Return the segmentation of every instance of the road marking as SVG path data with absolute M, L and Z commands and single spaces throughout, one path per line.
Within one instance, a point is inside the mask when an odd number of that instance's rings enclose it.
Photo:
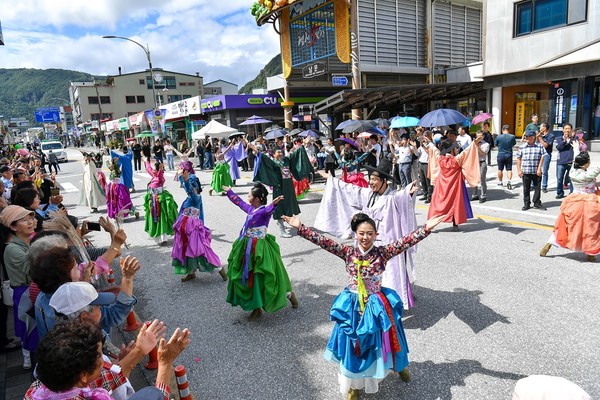
M 478 214 L 474 214 L 474 218 L 483 219 L 481 220 L 500 222 L 512 225 L 520 226 L 530 228 L 552 231 L 554 230 L 554 226 L 552 225 L 533 223 L 506 218 L 503 218 L 486 215 Z M 512 212 L 529 215 L 549 217 L 547 215 L 536 213 L 529 213 L 521 211 L 505 209 L 494 207 L 487 207 L 487 208 L 500 210 L 506 212 Z M 430 207 L 423 205 L 417 205 L 416 207 L 423 210 L 428 210 Z
M 69 182 L 63 182 L 59 184 L 61 188 L 61 192 L 66 193 L 76 192 L 80 190 L 76 187 L 76 186 Z

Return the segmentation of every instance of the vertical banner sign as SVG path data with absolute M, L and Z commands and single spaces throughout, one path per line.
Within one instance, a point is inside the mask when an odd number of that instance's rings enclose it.
M 292 8 L 290 18 L 289 29 L 292 67 L 298 66 L 304 64 L 320 59 L 328 57 L 336 54 L 335 14 L 333 1 L 326 2 L 320 1 L 316 1 L 312 6 L 318 5 L 309 11 L 310 5 L 306 4 L 298 7 Z
M 568 96 L 567 91 L 565 87 L 560 86 L 560 83 L 555 83 L 553 88 L 554 106 L 554 116 L 553 127 L 555 131 L 559 128 L 562 128 L 566 121 L 567 111 L 567 107 L 566 100 Z
M 522 137 L 525 127 L 525 102 L 517 102 L 515 106 L 515 135 L 518 137 Z

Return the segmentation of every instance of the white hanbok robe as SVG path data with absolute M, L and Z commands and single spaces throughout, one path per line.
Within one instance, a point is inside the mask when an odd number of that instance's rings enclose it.
M 101 187 L 96 174 L 96 167 L 93 161 L 87 163 L 84 159 L 83 164 L 83 168 L 82 185 L 79 205 L 86 206 L 93 208 L 97 208 L 103 205 L 106 205 L 106 199 L 105 194 Z

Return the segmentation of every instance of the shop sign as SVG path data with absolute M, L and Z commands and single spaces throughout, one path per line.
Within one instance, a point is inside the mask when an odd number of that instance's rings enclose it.
M 567 113 L 567 109 L 566 98 L 569 96 L 565 87 L 560 86 L 560 83 L 555 83 L 553 88 L 554 106 L 554 117 L 553 126 L 554 130 L 563 127 L 566 119 Z
M 311 5 L 313 9 L 302 14 L 296 13 L 291 17 L 289 25 L 291 61 L 293 67 L 308 63 L 313 61 L 335 55 L 336 51 L 335 18 L 333 1 L 326 2 L 322 1 L 317 2 L 313 1 Z
M 515 105 L 515 134 L 518 138 L 523 135 L 526 124 L 525 123 L 525 102 L 517 102 Z
M 315 62 L 317 63 L 310 64 L 302 68 L 302 74 L 303 78 L 312 78 L 317 76 L 324 75 L 326 72 L 326 67 L 325 63 L 321 62 Z
M 128 130 L 129 128 L 128 122 L 128 118 L 124 117 L 126 118 L 120 118 L 117 123 L 119 131 L 120 130 Z
M 277 105 L 279 100 L 277 97 L 273 96 L 268 96 L 266 97 L 251 97 L 247 99 L 247 103 L 250 105 Z
M 345 76 L 334 76 L 336 75 L 332 76 L 332 86 L 347 86 L 349 83 L 349 81 L 347 77 Z

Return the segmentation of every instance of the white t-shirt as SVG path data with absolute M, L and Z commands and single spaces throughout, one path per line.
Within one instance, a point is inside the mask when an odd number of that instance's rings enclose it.
M 465 133 L 464 135 L 458 135 L 456 140 L 460 145 L 463 150 L 464 150 L 471 144 L 472 140 L 472 139 L 469 135 Z

